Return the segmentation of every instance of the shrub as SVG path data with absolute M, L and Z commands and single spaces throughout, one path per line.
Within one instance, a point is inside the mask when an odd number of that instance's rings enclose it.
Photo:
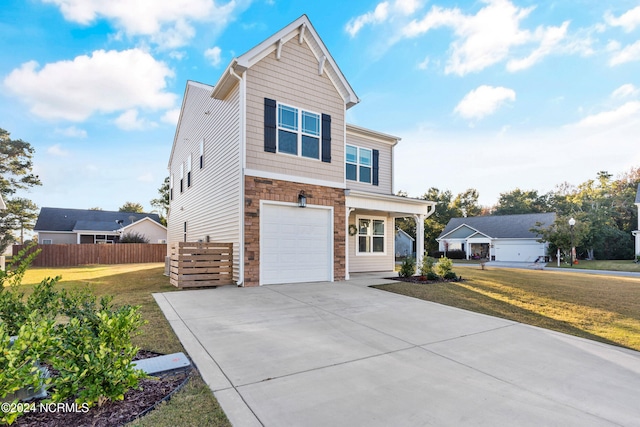
M 91 315 L 91 321 L 85 322 L 81 317 L 73 317 L 60 331 L 58 345 L 51 360 L 52 367 L 60 372 L 52 381 L 53 391 L 52 398 L 53 402 L 62 402 L 75 396 L 75 403 L 101 406 L 108 400 L 123 400 L 125 392 L 138 385 L 138 380 L 145 375 L 141 371 L 134 368 L 131 362 L 138 350 L 131 342 L 131 336 L 142 323 L 141 316 L 137 307 L 124 306 L 114 311 L 103 309 Z
M 36 254 L 26 256 L 23 250 L 16 260 L 17 266 L 0 272 L 0 285 L 11 284 L 9 288 L 0 287 L 0 399 L 18 402 L 15 392 L 22 389 L 36 389 L 49 385 L 52 400 L 59 403 L 74 397 L 76 403 L 100 406 L 108 400 L 123 400 L 125 391 L 137 386 L 139 379 L 147 375 L 134 368 L 131 363 L 138 350 L 131 342 L 131 337 L 143 323 L 139 307 L 125 306 L 115 309 L 110 306 L 111 297 L 102 297 L 98 306 L 96 296 L 86 289 L 74 292 L 59 291 L 54 288 L 60 277 L 44 279 L 27 299 L 19 289 L 24 273 Z M 38 365 L 39 360 L 50 364 L 59 374 L 52 378 L 44 379 Z M 0 412 L 0 423 L 11 423 L 23 413 L 16 412 L 8 413 Z M 13 334 L 16 338 L 12 344 L 10 338 Z
M 149 239 L 147 238 L 143 235 L 139 233 L 135 232 L 129 232 L 131 233 L 126 233 L 122 235 L 118 241 L 120 243 L 149 243 Z
M 420 268 L 420 275 L 428 278 L 429 273 L 433 273 L 434 272 L 434 268 L 436 261 L 433 257 L 426 256 L 422 258 L 422 262 Z M 430 279 L 428 280 L 432 280 L 434 279 Z
M 432 280 L 430 281 L 439 280 L 440 276 L 439 278 L 438 274 L 433 271 L 429 271 L 425 276 L 427 280 Z
M 449 280 L 453 280 L 457 279 L 457 275 L 452 271 L 447 271 L 443 276 L 444 279 Z
M 444 256 L 450 259 L 466 259 L 466 252 L 461 250 L 449 250 L 445 252 L 441 251 L 437 251 L 430 253 L 431 256 L 437 259 Z
M 453 261 L 452 260 L 448 258 L 443 256 L 439 260 L 435 267 L 435 269 L 437 273 L 438 274 L 444 278 L 447 273 L 452 272 L 453 265 Z
M 415 261 L 413 258 L 409 257 L 402 262 L 399 272 L 399 276 L 404 278 L 413 276 L 415 273 Z

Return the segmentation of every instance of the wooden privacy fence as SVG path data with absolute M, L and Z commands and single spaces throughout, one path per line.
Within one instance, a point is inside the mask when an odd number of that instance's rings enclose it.
M 166 244 L 152 244 L 124 243 L 122 244 L 58 244 L 36 245 L 28 251 L 30 253 L 41 248 L 41 253 L 36 257 L 32 265 L 38 267 L 62 267 L 92 264 L 119 264 L 164 262 L 167 250 Z M 13 245 L 13 253 L 14 257 L 25 245 Z
M 190 287 L 204 287 L 228 285 L 234 284 L 233 277 L 233 243 L 178 242 L 171 245 L 170 266 L 170 283 L 179 288 Z

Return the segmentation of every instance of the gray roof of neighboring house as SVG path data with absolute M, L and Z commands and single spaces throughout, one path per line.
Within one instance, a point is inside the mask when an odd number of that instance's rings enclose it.
M 159 223 L 160 219 L 157 214 L 90 210 L 58 208 L 42 207 L 34 228 L 35 231 L 114 231 L 122 227 L 147 217 Z M 121 225 L 117 222 L 121 220 Z
M 556 213 L 536 213 L 532 214 L 483 216 L 462 218 L 452 218 L 447 225 L 438 238 L 440 239 L 464 224 L 492 238 L 538 238 L 536 234 L 530 231 L 538 222 L 547 226 L 552 225 L 556 218 Z
M 640 184 L 639 182 L 638 186 L 635 202 L 636 203 L 640 203 Z

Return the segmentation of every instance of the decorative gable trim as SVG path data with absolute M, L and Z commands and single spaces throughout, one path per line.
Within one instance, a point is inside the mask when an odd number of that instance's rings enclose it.
M 268 55 L 274 52 L 279 60 L 282 45 L 297 36 L 299 44 L 306 40 L 311 51 L 319 63 L 319 70 L 330 79 L 343 99 L 347 109 L 359 102 L 359 99 L 341 71 L 306 15 L 302 16 L 255 47 L 237 58 L 233 59 L 215 86 L 211 96 L 217 99 L 224 99 L 238 82 L 238 76 L 242 75 L 245 71 Z

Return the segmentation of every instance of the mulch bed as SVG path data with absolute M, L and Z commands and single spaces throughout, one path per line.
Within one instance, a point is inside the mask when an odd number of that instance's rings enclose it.
M 464 281 L 460 275 L 455 279 L 443 279 L 441 278 L 437 280 L 428 280 L 423 276 L 398 277 L 390 277 L 386 279 L 421 284 L 429 284 L 440 283 L 457 282 Z
M 43 411 L 29 412 L 18 418 L 13 425 L 24 427 L 39 427 L 43 426 L 52 427 L 88 426 L 103 427 L 111 427 L 122 426 L 147 413 L 164 400 L 168 399 L 173 393 L 181 388 L 188 380 L 190 373 L 190 369 L 187 369 L 154 378 L 140 380 L 138 389 L 132 389 L 125 394 L 123 401 L 107 402 L 101 407 L 93 406 L 85 414 L 80 406 L 78 411 L 67 412 L 63 410 L 48 412 Z M 133 360 L 138 360 L 157 356 L 161 354 L 141 350 Z M 34 400 L 37 409 L 40 401 Z

